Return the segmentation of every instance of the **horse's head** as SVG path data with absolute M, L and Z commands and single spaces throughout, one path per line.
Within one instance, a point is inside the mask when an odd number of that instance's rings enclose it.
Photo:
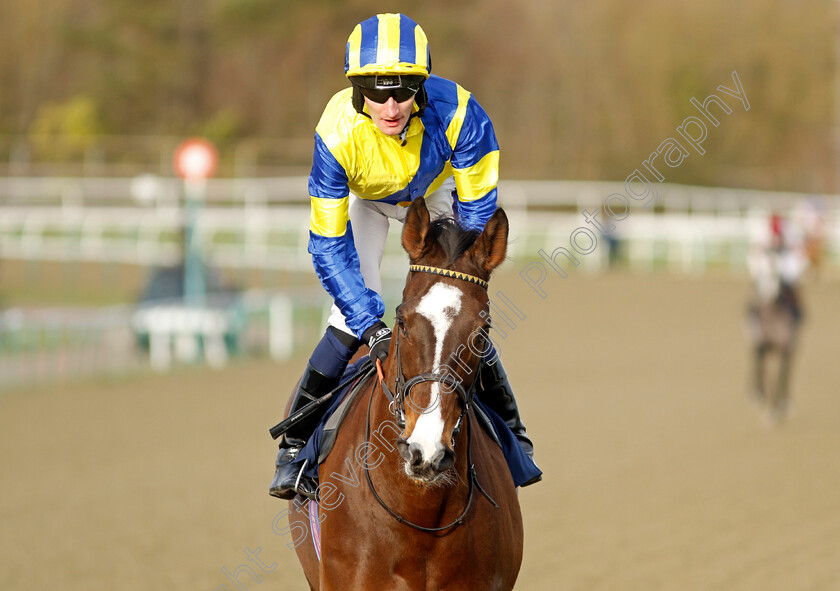
M 413 202 L 407 214 L 402 236 L 402 244 L 409 256 L 411 267 L 403 293 L 403 300 L 398 309 L 387 379 L 396 385 L 397 406 L 405 421 L 403 436 L 398 443 L 398 449 L 405 462 L 405 471 L 411 477 L 424 482 L 434 482 L 455 463 L 454 441 L 472 394 L 480 364 L 492 349 L 487 334 L 489 319 L 487 281 L 491 273 L 505 258 L 509 223 L 503 210 L 498 208 L 480 233 L 464 231 L 451 219 L 431 221 L 425 202 L 421 197 Z

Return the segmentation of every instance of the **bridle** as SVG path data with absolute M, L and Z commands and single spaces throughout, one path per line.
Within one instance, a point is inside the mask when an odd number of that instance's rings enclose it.
M 405 401 L 412 387 L 424 382 L 437 382 L 452 388 L 447 392 L 456 391 L 462 403 L 462 411 L 456 427 L 456 433 L 463 417 L 468 411 L 474 398 L 477 380 L 474 380 L 467 391 L 453 374 L 429 372 L 416 375 L 406 381 L 402 368 L 402 357 L 400 351 L 400 330 L 394 332 L 396 365 L 397 363 L 394 391 L 392 392 L 387 385 L 381 367 L 381 363 L 377 362 L 377 371 L 380 383 L 385 395 L 389 399 L 391 413 L 395 416 L 401 429 L 405 427 Z M 408 269 L 412 272 L 420 272 L 434 274 L 466 281 L 480 286 L 487 290 L 488 286 L 487 281 L 468 274 L 456 271 L 423 265 L 411 264 Z M 482 356 L 476 374 L 478 375 L 484 362 Z
M 422 272 L 460 279 L 466 281 L 476 284 L 487 290 L 489 286 L 488 282 L 480 278 L 457 271 L 422 265 L 413 264 L 409 266 L 409 270 L 413 272 Z
M 395 343 L 394 348 L 394 354 L 396 362 L 396 374 L 394 392 L 389 388 L 385 380 L 380 361 L 375 362 L 379 381 L 384 394 L 389 401 L 389 410 L 396 419 L 400 428 L 405 428 L 405 410 L 406 400 L 414 386 L 424 382 L 437 382 L 448 387 L 447 393 L 456 392 L 461 402 L 462 409 L 455 430 L 456 434 L 464 416 L 468 411 L 473 401 L 478 380 L 474 379 L 468 390 L 464 388 L 456 377 L 452 373 L 429 372 L 416 375 L 406 380 L 402 368 L 402 357 L 400 351 L 400 330 L 394 334 Z M 482 357 L 475 375 L 478 375 L 484 362 Z
M 432 533 L 441 532 L 462 524 L 471 507 L 474 490 L 476 486 L 495 507 L 499 507 L 478 482 L 471 456 L 472 426 L 469 413 L 475 394 L 479 374 L 485 359 L 481 357 L 476 373 L 476 377 L 468 389 L 464 388 L 456 377 L 452 374 L 429 372 L 416 375 L 406 380 L 402 368 L 402 359 L 400 349 L 400 329 L 394 332 L 394 353 L 396 364 L 396 372 L 394 392 L 387 386 L 380 361 L 375 361 L 379 383 L 389 403 L 389 410 L 396 419 L 400 428 L 405 429 L 405 409 L 406 399 L 412 387 L 424 382 L 437 382 L 451 388 L 449 392 L 456 391 L 461 402 L 461 412 L 453 432 L 453 447 L 455 437 L 459 431 L 462 420 L 466 415 L 468 432 L 467 445 L 468 479 L 469 491 L 466 506 L 458 518 L 448 525 L 436 528 L 429 528 L 412 523 L 392 510 L 379 495 L 372 482 L 367 464 L 364 465 L 365 476 L 370 490 L 381 506 L 398 521 L 420 531 Z M 488 285 L 486 281 L 464 273 L 433 267 L 418 265 L 410 265 L 410 271 L 429 273 L 468 281 L 487 289 Z M 371 407 L 376 386 L 374 381 L 368 405 L 365 442 L 369 442 L 370 432 Z

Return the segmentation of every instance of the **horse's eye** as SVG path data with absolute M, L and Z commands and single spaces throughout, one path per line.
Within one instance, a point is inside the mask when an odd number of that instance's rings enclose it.
M 397 326 L 403 336 L 407 334 L 407 332 L 404 321 L 402 318 L 397 318 L 396 321 Z

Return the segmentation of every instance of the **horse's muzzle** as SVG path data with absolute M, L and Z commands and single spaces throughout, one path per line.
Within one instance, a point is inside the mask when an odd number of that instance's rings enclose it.
M 454 465 L 455 461 L 455 451 L 450 447 L 439 443 L 437 449 L 430 459 L 425 459 L 421 446 L 416 443 L 410 443 L 406 440 L 401 438 L 396 443 L 399 452 L 405 463 L 405 471 L 410 477 L 425 482 L 433 482 Z

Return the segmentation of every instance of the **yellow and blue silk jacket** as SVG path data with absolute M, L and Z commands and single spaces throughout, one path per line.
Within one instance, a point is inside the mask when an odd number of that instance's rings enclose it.
M 370 118 L 355 111 L 352 105 L 352 87 L 338 92 L 329 102 L 316 129 L 313 163 L 309 181 L 311 208 L 309 251 L 312 255 L 317 276 L 344 316 L 348 327 L 358 336 L 383 316 L 384 305 L 380 296 L 365 286 L 360 270 L 348 214 L 350 191 L 359 198 L 406 206 L 417 197 L 432 193 L 449 177 L 454 176 L 457 198 L 453 200 L 453 211 L 461 227 L 480 231 L 496 208 L 499 148 L 490 119 L 472 95 L 454 82 L 432 75 L 424 82 L 429 102 L 421 115 L 411 117 L 404 138 L 382 134 Z

